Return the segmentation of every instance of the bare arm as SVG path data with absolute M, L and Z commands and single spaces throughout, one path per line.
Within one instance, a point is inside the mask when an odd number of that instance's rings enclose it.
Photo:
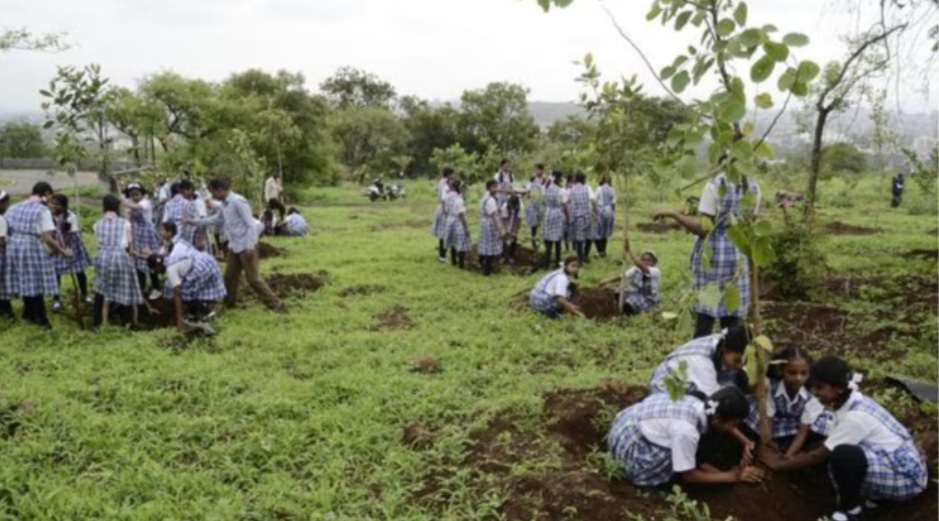
M 810 451 L 797 454 L 790 458 L 785 459 L 776 451 L 768 447 L 762 447 L 758 454 L 758 460 L 772 470 L 781 472 L 797 470 L 818 465 L 827 460 L 829 451 L 824 444 Z
M 581 318 L 585 318 L 585 317 L 581 310 L 575 305 L 565 297 L 558 297 L 558 303 L 564 310 Z
M 702 225 L 700 220 L 690 216 L 685 215 L 676 211 L 670 210 L 657 212 L 655 216 L 657 218 L 671 218 L 674 220 L 688 232 L 702 238 L 706 237 L 708 233 Z M 713 223 L 713 216 L 702 214 L 702 218 L 710 219 Z
M 42 240 L 45 245 L 57 255 L 65 256 L 67 257 L 71 256 L 71 251 L 59 244 L 59 243 L 55 238 L 55 231 L 42 232 Z
M 803 424 L 799 428 L 793 441 L 785 455 L 786 458 L 792 458 L 800 452 L 804 446 L 808 438 L 811 426 Z

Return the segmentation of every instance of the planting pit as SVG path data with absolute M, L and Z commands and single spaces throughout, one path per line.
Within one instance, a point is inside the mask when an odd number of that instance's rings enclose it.
M 829 233 L 837 235 L 873 235 L 881 232 L 882 230 L 878 228 L 863 227 L 849 224 L 838 221 L 834 221 L 826 224 L 824 229 Z
M 572 302 L 580 308 L 587 318 L 599 320 L 610 320 L 622 316 L 621 310 L 619 309 L 617 297 L 615 292 L 609 289 L 601 288 L 583 288 L 578 290 Z
M 381 285 L 372 285 L 366 284 L 364 285 L 356 285 L 350 286 L 340 291 L 338 295 L 343 298 L 346 298 L 358 296 L 365 296 L 383 292 L 387 289 Z
M 663 493 L 634 487 L 624 480 L 607 477 L 595 453 L 605 451 L 604 437 L 614 415 L 620 410 L 641 400 L 646 395 L 646 389 L 607 379 L 597 389 L 553 391 L 544 396 L 540 425 L 532 430 L 521 429 L 518 417 L 510 413 L 495 418 L 488 427 L 471 435 L 469 448 L 462 461 L 441 471 L 432 471 L 421 490 L 415 496 L 416 500 L 432 508 L 445 508 L 451 493 L 445 487 L 453 468 L 471 469 L 471 485 L 480 499 L 491 493 L 506 498 L 496 509 L 508 521 L 589 519 L 596 521 L 610 521 L 635 518 L 660 519 L 672 515 Z M 740 521 L 770 521 L 815 520 L 832 512 L 836 497 L 823 471 L 807 471 L 789 474 L 776 474 L 760 485 L 741 484 L 706 488 L 685 487 L 690 498 L 707 504 L 713 520 L 731 516 Z M 895 505 L 883 505 L 871 521 L 898 519 L 923 521 L 936 519 L 938 509 L 936 484 L 931 478 L 929 488 L 912 502 Z M 916 439 L 936 444 L 936 432 L 918 433 Z M 546 454 L 551 456 L 552 465 L 540 468 L 532 463 L 544 460 Z M 930 468 L 934 470 L 935 458 L 930 458 Z
M 495 264 L 495 272 L 500 273 L 504 271 L 519 276 L 523 276 L 528 275 L 543 268 L 544 255 L 543 250 L 539 253 L 530 248 L 524 247 L 519 244 L 514 258 L 510 259 L 503 256 L 499 258 Z M 466 260 L 466 266 L 467 270 L 478 273 L 482 273 L 482 268 L 478 256 L 476 247 L 474 246 L 471 251 L 467 253 Z M 448 252 L 448 263 L 450 262 Z
M 395 330 L 408 329 L 413 326 L 413 322 L 408 313 L 408 309 L 399 305 L 395 306 L 376 316 L 378 323 L 370 328 L 375 331 L 384 330 Z
M 288 255 L 288 251 L 284 249 L 276 247 L 266 242 L 258 242 L 257 248 L 261 259 L 266 259 L 280 257 L 285 257 Z M 226 262 L 226 256 L 217 257 L 217 255 L 216 258 L 219 262 Z

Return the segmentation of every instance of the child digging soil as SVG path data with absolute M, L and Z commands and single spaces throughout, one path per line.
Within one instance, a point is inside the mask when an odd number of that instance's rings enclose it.
M 580 308 L 573 303 L 573 298 L 576 291 L 576 286 L 570 279 L 576 279 L 580 268 L 578 257 L 572 256 L 565 259 L 563 266 L 558 270 L 551 273 L 538 282 L 530 294 L 530 306 L 536 311 L 552 319 L 559 319 L 561 314 L 567 312 L 582 318 L 586 318 Z

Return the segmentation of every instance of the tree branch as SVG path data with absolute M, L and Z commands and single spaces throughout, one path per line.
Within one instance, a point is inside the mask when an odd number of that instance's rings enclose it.
M 827 98 L 840 84 L 844 79 L 852 65 L 865 53 L 867 49 L 887 39 L 892 34 L 906 28 L 909 24 L 901 24 L 891 29 L 876 36 L 866 39 L 847 59 L 833 82 L 823 90 L 816 105 L 819 110 L 825 109 L 829 111 L 833 108 L 833 104 L 825 105 Z
M 779 121 L 781 117 L 785 112 L 792 97 L 792 92 L 790 90 L 782 107 L 777 113 L 770 125 L 759 140 L 754 146 L 754 150 L 764 143 L 767 138 Z
M 717 26 L 719 23 L 718 2 L 714 2 L 709 6 L 708 11 L 710 12 L 712 20 L 710 22 L 706 21 L 709 31 L 714 39 L 715 45 L 723 41 L 717 31 Z M 715 52 L 716 62 L 724 86 L 728 93 L 731 92 L 730 75 L 727 70 L 727 66 L 721 52 Z M 734 135 L 734 141 L 739 141 L 744 136 L 738 121 L 733 123 Z

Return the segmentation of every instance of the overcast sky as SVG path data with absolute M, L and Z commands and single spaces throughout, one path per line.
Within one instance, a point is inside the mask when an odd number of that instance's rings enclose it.
M 113 82 L 131 87 L 146 74 L 171 69 L 188 76 L 220 81 L 232 72 L 254 67 L 270 70 L 302 71 L 311 90 L 340 66 L 349 65 L 375 73 L 395 85 L 399 92 L 436 100 L 456 100 L 464 89 L 482 88 L 489 81 L 513 81 L 529 87 L 532 101 L 574 101 L 581 87 L 573 80 L 581 70 L 571 62 L 592 51 L 603 72 L 611 77 L 637 73 L 652 93 L 658 92 L 637 56 L 619 37 L 601 7 L 607 5 L 659 69 L 696 39 L 690 30 L 683 35 L 645 20 L 649 0 L 577 0 L 570 8 L 543 13 L 533 0 L 3 0 L 3 28 L 28 27 L 36 31 L 65 31 L 75 48 L 60 54 L 14 52 L 0 53 L 0 111 L 30 111 L 40 109 L 38 92 L 55 73 L 55 65 L 99 63 Z M 855 30 L 857 16 L 845 13 L 845 6 L 862 0 L 749 0 L 752 23 L 773 23 L 783 31 L 809 34 L 813 44 L 799 53 L 820 63 L 841 56 L 845 49 L 838 36 Z M 936 107 L 936 85 L 924 86 L 923 75 L 907 75 L 900 98 L 906 111 Z M 911 58 L 910 63 L 924 63 L 922 54 Z

